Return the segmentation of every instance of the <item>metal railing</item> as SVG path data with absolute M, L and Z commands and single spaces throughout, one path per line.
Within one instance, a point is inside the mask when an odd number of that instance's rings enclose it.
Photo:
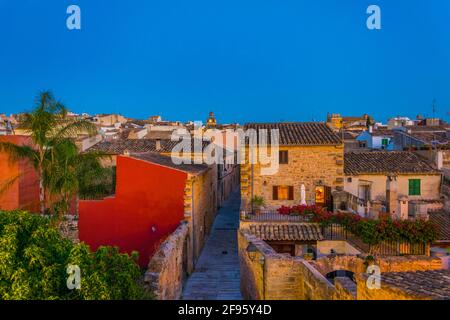
M 343 240 L 347 241 L 357 249 L 365 253 L 377 255 L 395 256 L 404 255 L 429 255 L 429 245 L 426 243 L 413 243 L 406 241 L 382 241 L 376 245 L 372 245 L 365 243 L 359 238 L 339 224 L 332 224 L 328 226 L 322 227 L 322 232 L 324 239 L 331 240 Z
M 241 219 L 244 220 L 249 221 L 272 222 L 311 222 L 314 215 L 283 215 L 274 210 L 262 210 L 258 213 L 253 213 L 245 210 L 241 210 Z

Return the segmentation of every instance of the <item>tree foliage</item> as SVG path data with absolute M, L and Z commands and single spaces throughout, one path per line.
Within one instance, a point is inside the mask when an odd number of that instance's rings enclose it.
M 21 114 L 19 120 L 19 127 L 30 135 L 33 144 L 20 146 L 9 142 L 0 142 L 0 150 L 8 153 L 12 161 L 27 159 L 39 174 L 39 200 L 41 213 L 45 213 L 46 197 L 47 191 L 54 195 L 62 195 L 64 202 L 68 201 L 64 198 L 76 191 L 77 185 L 74 168 L 78 160 L 76 146 L 73 140 L 78 134 L 94 135 L 97 131 L 95 125 L 83 119 L 75 119 L 67 117 L 67 109 L 63 104 L 56 100 L 52 93 L 44 90 L 36 99 L 36 105 L 32 111 Z
M 137 253 L 132 254 L 131 258 L 128 254 L 120 254 L 117 247 L 100 247 L 93 253 L 86 244 L 74 244 L 70 241 L 62 238 L 57 230 L 51 226 L 49 219 L 21 211 L 0 211 L 0 299 L 35 299 L 39 300 L 72 299 L 149 299 L 153 297 L 142 287 L 142 275 L 137 263 Z M 69 290 L 67 286 L 67 265 L 79 265 L 81 272 L 81 289 Z

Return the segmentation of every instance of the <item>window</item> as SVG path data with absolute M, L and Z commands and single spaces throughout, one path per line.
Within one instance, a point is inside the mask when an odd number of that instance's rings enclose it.
M 282 164 L 288 164 L 288 151 L 286 150 L 282 150 L 284 151 L 279 151 L 279 163 Z
M 384 147 L 388 146 L 388 144 L 389 140 L 387 138 L 383 138 L 382 141 L 382 146 Z
M 273 186 L 273 200 L 294 200 L 293 190 L 293 186 Z
M 359 192 L 358 190 L 359 195 L 358 196 L 361 200 L 368 201 L 370 200 L 370 185 L 365 185 L 365 184 L 363 185 L 359 185 Z
M 409 179 L 409 194 L 410 196 L 419 195 L 421 194 L 421 180 L 419 179 Z

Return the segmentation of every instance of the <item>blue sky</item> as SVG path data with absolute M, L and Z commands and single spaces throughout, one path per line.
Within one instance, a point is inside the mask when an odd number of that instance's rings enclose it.
M 208 111 L 214 111 L 221 122 L 324 120 L 327 112 L 355 115 L 368 113 L 383 121 L 398 114 L 414 117 L 418 114 L 431 115 L 432 98 L 437 98 L 437 114 L 443 117 L 450 108 L 450 1 L 446 0 L 370 0 L 322 0 L 312 1 L 290 0 L 279 1 L 269 0 L 183 0 L 139 0 L 129 1 L 107 0 L 20 0 L 0 0 L 0 112 L 12 113 L 31 109 L 36 94 L 42 89 L 50 89 L 73 111 L 94 113 L 119 112 L 127 116 L 143 118 L 156 114 L 175 120 L 205 120 Z M 371 4 L 380 5 L 382 12 L 382 29 L 374 32 L 366 28 L 366 8 Z M 70 31 L 66 28 L 66 8 L 71 4 L 79 4 L 82 14 L 82 30 Z

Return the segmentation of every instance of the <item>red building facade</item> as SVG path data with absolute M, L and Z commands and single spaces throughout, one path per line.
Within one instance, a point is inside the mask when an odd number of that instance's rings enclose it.
M 184 191 L 188 174 L 180 170 L 172 168 L 127 156 L 117 156 L 116 195 L 99 201 L 88 200 L 79 202 L 79 239 L 90 245 L 93 250 L 102 245 L 118 246 L 122 252 L 139 251 L 139 262 L 141 266 L 147 265 L 149 259 L 163 239 L 175 230 L 184 218 Z
M 7 153 L 3 152 L 0 152 L 0 191 L 0 210 L 11 210 L 20 209 L 27 210 L 31 212 L 39 212 L 39 182 L 37 173 L 27 160 L 12 161 Z M 19 145 L 32 145 L 31 138 L 27 136 L 13 135 L 6 135 L 4 136 L 0 136 L 0 141 L 5 142 L 10 142 Z

